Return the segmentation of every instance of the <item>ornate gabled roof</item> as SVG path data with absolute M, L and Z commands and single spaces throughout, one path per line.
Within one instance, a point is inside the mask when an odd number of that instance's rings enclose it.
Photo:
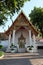
M 11 26 L 12 27 L 8 27 L 10 28 L 5 32 L 5 34 L 9 34 L 11 30 L 12 31 L 13 31 L 15 24 L 15 23 L 19 23 L 17 22 L 19 17 L 22 15 L 24 16 L 27 21 L 26 21 L 28 25 L 28 27 L 29 25 L 31 29 L 32 28 L 36 34 L 36 35 L 39 34 L 39 33 L 33 25 L 26 16 L 22 10 L 21 12 L 15 20 Z

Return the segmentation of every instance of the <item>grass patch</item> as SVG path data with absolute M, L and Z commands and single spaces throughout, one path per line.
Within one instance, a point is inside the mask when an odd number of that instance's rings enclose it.
M 0 57 L 5 54 L 4 53 L 3 51 L 0 51 Z

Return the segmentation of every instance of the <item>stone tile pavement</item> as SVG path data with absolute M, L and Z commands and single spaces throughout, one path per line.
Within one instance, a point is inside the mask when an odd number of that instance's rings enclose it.
M 5 57 L 2 59 L 0 59 L 0 65 L 43 65 L 43 50 L 38 50 L 38 53 L 5 53 Z

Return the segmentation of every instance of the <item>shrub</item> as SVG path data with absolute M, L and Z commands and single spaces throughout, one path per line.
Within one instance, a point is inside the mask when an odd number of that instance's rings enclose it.
M 4 46 L 0 45 L 0 49 L 4 48 L 2 47 Z
M 29 50 L 32 50 L 33 46 L 31 45 L 29 48 Z
M 29 46 L 29 50 L 32 50 L 31 46 L 30 48 Z
M 33 46 L 31 45 L 32 46 L 28 46 L 26 47 L 30 49 L 28 50 L 32 50 Z
M 28 49 L 30 46 L 27 46 Z
M 10 47 L 11 50 L 15 50 L 13 49 L 18 47 L 14 45 L 13 46 L 13 42 Z

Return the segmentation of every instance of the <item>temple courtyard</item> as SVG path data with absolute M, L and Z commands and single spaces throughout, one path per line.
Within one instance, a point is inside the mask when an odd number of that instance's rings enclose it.
M 0 59 L 0 65 L 43 65 L 43 50 L 41 49 L 40 51 L 39 49 L 37 53 L 5 53 L 5 54 L 4 58 Z

